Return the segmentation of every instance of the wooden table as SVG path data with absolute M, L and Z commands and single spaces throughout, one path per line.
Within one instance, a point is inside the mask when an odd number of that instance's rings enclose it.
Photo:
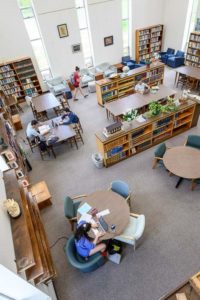
M 130 212 L 129 207 L 126 201 L 123 197 L 116 193 L 110 190 L 107 190 L 103 191 L 98 191 L 93 193 L 87 197 L 86 196 L 85 201 L 81 201 L 81 207 L 84 203 L 88 203 L 92 208 L 97 208 L 98 212 L 100 212 L 106 209 L 110 209 L 110 214 L 107 215 L 103 217 L 107 224 L 108 224 L 109 228 L 108 232 L 102 237 L 102 240 L 114 238 L 116 236 L 122 233 L 123 231 L 127 226 L 129 222 L 129 216 Z M 115 232 L 112 232 L 111 227 L 112 224 L 116 225 Z M 93 232 L 90 234 L 94 236 Z M 80 215 L 78 215 L 79 219 Z
M 159 101 L 169 96 L 174 96 L 177 92 L 163 85 L 159 85 L 159 90 L 155 93 L 149 93 L 144 95 L 137 93 L 136 93 L 113 102 L 107 103 L 104 105 L 106 109 L 107 118 L 108 118 L 110 113 L 114 118 L 114 119 L 118 120 L 120 116 L 124 115 L 124 114 L 132 109 L 139 109 L 144 108 L 144 111 L 150 102 L 155 101 Z
M 54 108 L 60 105 L 60 104 L 56 97 L 51 93 L 47 93 L 42 95 L 41 95 L 32 99 L 32 102 L 35 108 L 38 113 Z
M 122 63 L 120 63 L 112 65 L 117 69 L 117 73 L 123 72 L 122 71 L 122 70 L 124 66 Z
M 175 69 L 176 72 L 174 85 L 176 85 L 177 82 L 180 74 L 183 74 L 189 77 L 196 78 L 194 79 L 200 80 L 200 68 L 189 66 L 182 66 Z
M 96 73 L 94 74 L 95 78 L 95 82 L 96 81 L 100 80 L 104 78 L 104 74 L 101 72 Z
M 69 139 L 74 141 L 75 144 L 77 149 L 78 149 L 78 147 L 75 136 L 76 136 L 76 133 L 74 129 L 69 125 L 60 125 L 53 127 L 52 126 L 52 122 L 53 120 L 54 124 L 56 123 L 58 124 L 61 119 L 61 117 L 57 117 L 50 120 L 48 120 L 44 122 L 40 122 L 40 125 L 49 125 L 51 129 L 50 131 L 46 136 L 47 140 L 50 135 L 54 135 L 58 137 L 59 137 L 59 139 L 56 143 L 51 146 L 53 146 L 61 142 L 63 142 Z
M 178 146 L 167 150 L 163 158 L 163 162 L 166 168 L 173 174 L 177 175 L 179 178 L 179 180 L 176 185 L 177 189 L 179 185 L 184 178 L 187 179 L 193 180 L 199 178 L 200 178 L 200 150 L 187 146 Z

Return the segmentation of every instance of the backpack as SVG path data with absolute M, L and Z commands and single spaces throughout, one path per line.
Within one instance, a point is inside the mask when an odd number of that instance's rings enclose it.
M 73 72 L 70 76 L 70 81 L 73 86 L 75 83 L 74 77 L 74 73 Z

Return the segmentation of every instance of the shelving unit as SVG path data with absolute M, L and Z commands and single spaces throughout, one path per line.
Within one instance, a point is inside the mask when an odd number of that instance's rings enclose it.
M 32 62 L 31 58 L 28 57 L 8 62 L 0 65 L 0 85 L 5 95 L 8 96 L 13 95 L 19 100 L 24 98 L 27 96 L 35 97 L 42 93 L 41 87 L 36 73 Z
M 159 62 L 155 64 L 151 64 L 148 68 L 146 66 L 140 67 L 136 69 L 130 70 L 125 77 L 119 77 L 115 79 L 111 79 L 107 78 L 97 81 L 96 82 L 96 88 L 98 104 L 102 106 L 107 102 L 114 101 L 120 98 L 128 95 L 134 93 L 134 86 L 142 79 L 151 86 L 163 83 L 164 73 L 164 64 Z
M 140 124 L 137 120 L 132 121 L 131 126 L 126 130 L 122 132 L 117 136 L 107 138 L 101 133 L 96 133 L 96 140 L 98 149 L 104 158 L 104 165 L 107 167 L 112 165 L 126 158 L 130 157 L 163 141 L 171 137 L 188 130 L 191 126 L 193 118 L 196 103 L 192 100 L 188 100 L 189 103 L 181 104 L 176 112 L 165 113 L 156 117 L 151 118 Z
M 136 61 L 138 62 L 141 60 L 147 60 L 151 58 L 155 52 L 159 52 L 161 51 L 162 43 L 163 29 L 163 25 L 159 24 L 157 25 L 140 29 L 136 30 L 136 34 L 135 51 Z
M 191 32 L 188 44 L 188 47 L 185 61 L 185 65 L 193 66 L 196 67 L 200 67 L 200 32 Z

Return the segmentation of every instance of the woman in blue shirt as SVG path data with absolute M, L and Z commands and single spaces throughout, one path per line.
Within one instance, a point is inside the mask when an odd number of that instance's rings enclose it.
M 77 115 L 68 108 L 67 109 L 66 107 L 65 112 L 62 116 L 61 119 L 63 120 L 58 123 L 62 125 L 77 124 L 79 121 L 79 119 Z
M 104 252 L 106 248 L 106 244 L 102 243 L 99 243 L 99 237 L 100 237 L 105 234 L 103 233 L 98 232 L 95 238 L 96 239 L 91 239 L 88 235 L 89 230 L 90 232 L 91 227 L 96 227 L 96 225 L 91 225 L 91 224 L 84 221 L 80 221 L 82 222 L 78 223 L 76 232 L 75 233 L 75 241 L 76 249 L 79 255 L 83 257 L 87 257 L 92 255 L 98 252 Z

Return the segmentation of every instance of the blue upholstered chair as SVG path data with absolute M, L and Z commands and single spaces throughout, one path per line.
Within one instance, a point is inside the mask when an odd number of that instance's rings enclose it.
M 178 50 L 175 55 L 169 55 L 167 59 L 167 65 L 173 68 L 176 68 L 182 65 L 184 65 L 185 55 L 186 54 L 182 51 Z
M 73 201 L 80 198 L 86 197 L 86 195 L 80 195 L 72 198 L 68 196 L 65 197 L 64 202 L 64 212 L 65 216 L 69 221 L 71 225 L 71 229 L 73 232 L 74 227 L 74 223 L 77 222 L 77 211 L 79 206 L 81 202 L 82 201 Z
M 133 246 L 135 251 L 136 246 L 136 242 L 142 237 L 144 231 L 145 225 L 145 216 L 143 215 L 141 215 L 130 213 L 129 222 L 129 224 L 121 235 L 115 237 L 115 239 L 125 243 L 129 244 Z
M 198 135 L 188 135 L 187 140 L 185 144 L 185 146 L 188 146 L 199 149 L 200 151 L 200 136 Z
M 164 143 L 160 143 L 162 144 L 159 144 L 154 153 L 153 165 L 152 168 L 154 169 L 156 167 L 157 163 L 163 164 L 163 157 L 167 149 L 166 144 Z
M 162 62 L 166 64 L 167 62 L 168 57 L 169 55 L 173 55 L 175 53 L 175 49 L 169 48 L 168 47 L 167 51 L 158 53 L 160 54 L 160 58 Z
M 122 63 L 124 66 L 128 66 L 130 70 L 131 69 L 134 69 L 134 67 L 136 63 L 136 61 L 131 59 L 130 56 L 123 56 L 122 59 Z
M 67 257 L 70 264 L 74 267 L 78 269 L 82 272 L 86 273 L 91 272 L 95 270 L 101 266 L 105 263 L 105 259 L 101 254 L 100 252 L 97 253 L 89 257 L 88 256 L 88 260 L 86 260 L 83 258 L 77 253 L 74 238 L 74 236 L 72 235 L 67 242 L 65 246 L 65 253 Z
M 120 180 L 116 180 L 116 181 L 111 182 L 111 186 L 110 189 L 114 192 L 120 195 L 124 198 L 125 198 L 125 199 L 129 205 L 130 207 L 130 200 L 131 194 L 128 184 Z
M 145 66 L 146 64 L 145 60 L 140 60 L 139 62 L 140 66 Z

